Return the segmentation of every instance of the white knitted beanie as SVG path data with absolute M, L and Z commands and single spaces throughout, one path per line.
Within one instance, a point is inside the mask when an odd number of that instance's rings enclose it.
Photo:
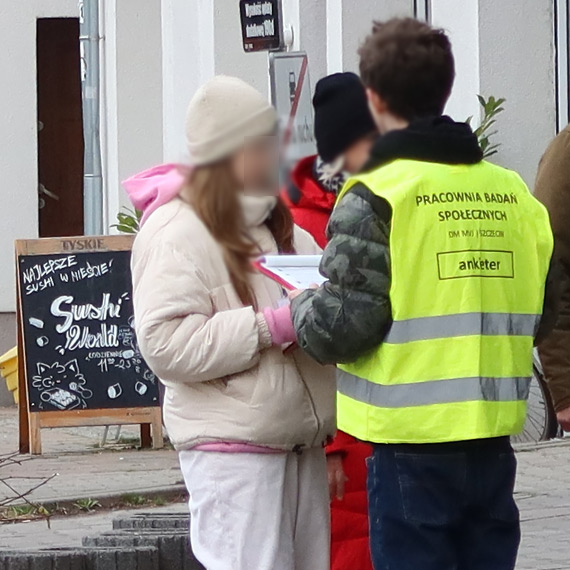
M 275 110 L 261 93 L 240 79 L 227 76 L 216 76 L 199 89 L 190 102 L 186 118 L 186 135 L 192 164 L 197 166 L 213 163 L 229 156 L 244 146 L 246 137 L 270 135 L 275 130 L 277 123 L 277 115 Z

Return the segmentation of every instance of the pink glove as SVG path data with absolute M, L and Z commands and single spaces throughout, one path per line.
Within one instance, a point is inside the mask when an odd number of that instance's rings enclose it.
M 296 341 L 296 334 L 293 326 L 291 314 L 291 308 L 289 304 L 278 309 L 266 308 L 263 310 L 263 314 L 267 323 L 274 344 L 279 345 L 287 343 L 291 343 Z

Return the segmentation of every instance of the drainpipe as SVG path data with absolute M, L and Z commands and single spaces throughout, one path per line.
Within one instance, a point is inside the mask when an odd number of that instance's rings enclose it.
M 83 185 L 84 199 L 84 235 L 103 235 L 103 184 L 101 154 L 100 123 L 100 66 L 99 43 L 101 39 L 99 32 L 99 0 L 79 0 L 80 26 L 80 46 L 82 78 L 83 129 L 84 135 L 84 181 Z

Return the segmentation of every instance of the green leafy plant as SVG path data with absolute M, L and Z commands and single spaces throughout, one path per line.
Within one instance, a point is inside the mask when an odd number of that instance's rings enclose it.
M 21 517 L 27 517 L 36 514 L 38 509 L 35 505 L 31 504 L 24 504 L 22 505 L 15 505 L 10 507 L 10 512 L 14 518 Z
M 90 512 L 96 509 L 101 507 L 101 503 L 96 499 L 88 498 L 83 499 L 78 499 L 74 504 L 75 507 L 82 511 L 86 512 Z
M 111 227 L 116 229 L 120 232 L 126 234 L 135 234 L 139 232 L 142 212 L 138 210 L 132 210 L 128 208 L 123 208 L 117 215 L 117 223 L 112 225 Z
M 140 506 L 146 504 L 148 500 L 144 496 L 130 493 L 122 496 L 120 501 L 127 506 Z
M 47 517 L 52 516 L 57 510 L 57 506 L 52 504 L 42 504 L 37 506 L 37 513 L 42 516 Z
M 167 505 L 167 501 L 165 497 L 161 496 L 157 496 L 153 498 L 152 497 L 151 501 L 153 505 L 158 507 Z
M 478 100 L 482 108 L 483 114 L 480 126 L 475 129 L 474 132 L 478 139 L 481 148 L 483 152 L 483 157 L 487 158 L 497 153 L 501 143 L 494 143 L 491 139 L 496 135 L 498 131 L 493 129 L 496 123 L 497 116 L 504 111 L 505 98 L 497 98 L 490 96 L 486 99 L 481 95 L 477 95 Z M 473 118 L 471 115 L 467 120 L 467 124 L 471 125 Z

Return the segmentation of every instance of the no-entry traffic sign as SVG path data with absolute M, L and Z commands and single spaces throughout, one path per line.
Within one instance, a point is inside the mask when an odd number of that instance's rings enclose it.
M 283 131 L 283 155 L 286 161 L 290 164 L 302 158 L 316 153 L 316 145 L 314 135 L 314 120 L 310 82 L 308 59 L 305 52 L 289 52 L 270 54 L 270 69 L 272 101 L 277 110 Z

